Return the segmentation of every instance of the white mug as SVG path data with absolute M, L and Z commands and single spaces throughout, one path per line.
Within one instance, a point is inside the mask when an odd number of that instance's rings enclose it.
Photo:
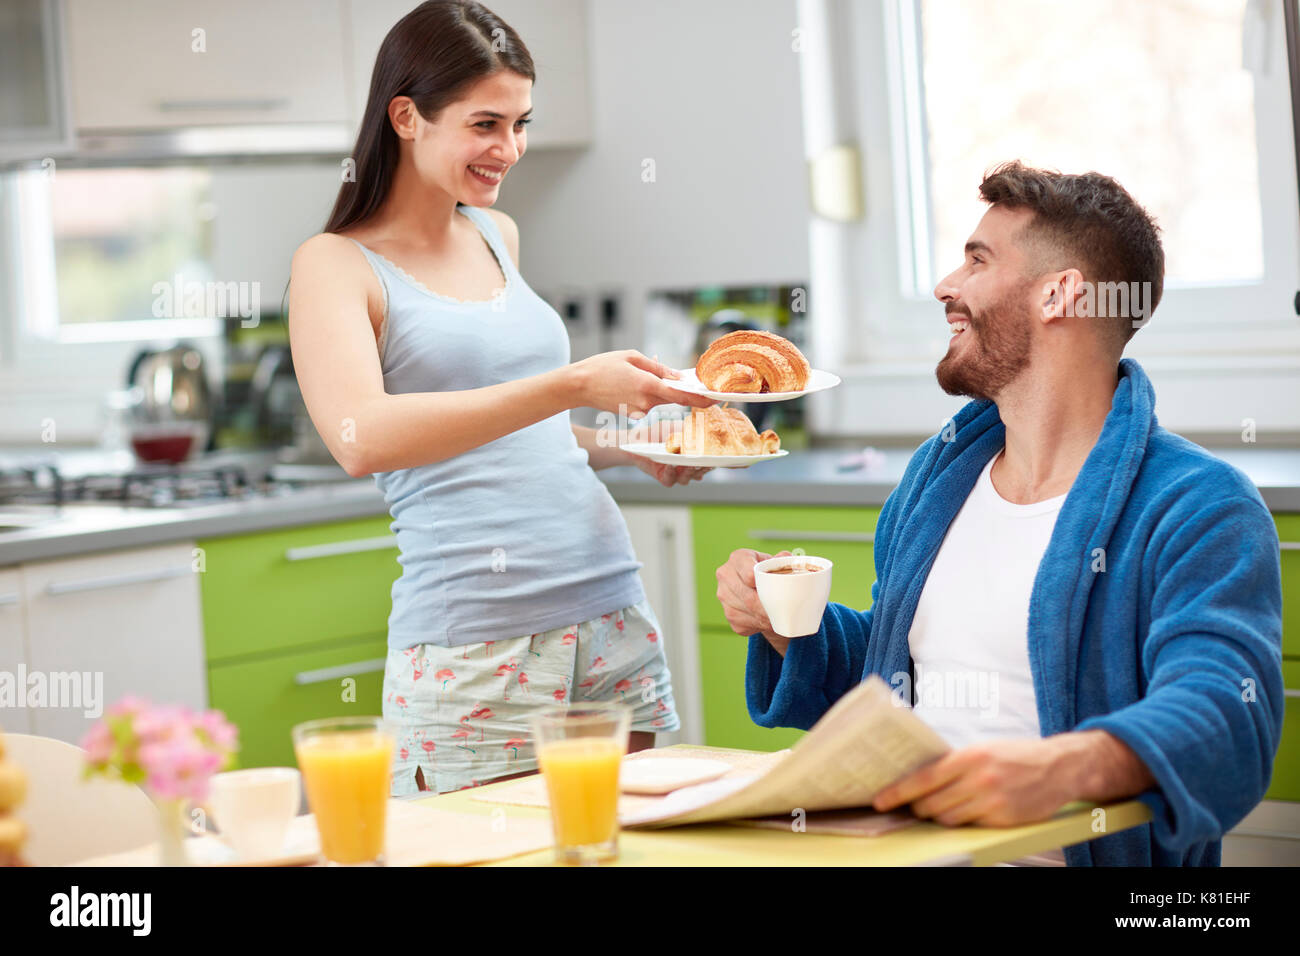
M 818 632 L 829 597 L 832 577 L 832 562 L 824 558 L 802 555 L 784 555 L 759 562 L 754 566 L 756 588 L 759 598 L 776 634 L 787 637 L 805 636 Z M 802 573 L 779 574 L 772 571 L 788 566 L 806 567 L 812 570 Z
M 208 803 L 224 839 L 242 861 L 272 858 L 282 851 L 289 824 L 298 813 L 301 791 L 300 773 L 296 768 L 272 767 L 231 771 L 214 775 L 211 780 Z

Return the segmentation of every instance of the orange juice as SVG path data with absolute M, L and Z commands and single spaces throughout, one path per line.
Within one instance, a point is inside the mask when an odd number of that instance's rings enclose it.
M 623 740 L 600 737 L 577 737 L 546 742 L 538 749 L 538 757 L 548 790 L 557 847 L 583 846 L 611 841 L 617 833 L 617 805 L 620 763 L 625 751 Z
M 323 854 L 328 860 L 338 863 L 359 863 L 377 860 L 384 851 L 386 808 L 390 785 L 390 774 L 394 742 L 390 736 L 373 730 L 322 732 L 298 741 L 295 750 L 310 808 L 316 819 Z

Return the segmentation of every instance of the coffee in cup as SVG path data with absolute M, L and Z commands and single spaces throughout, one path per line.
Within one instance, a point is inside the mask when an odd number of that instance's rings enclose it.
M 754 567 L 756 590 L 776 634 L 786 637 L 798 637 L 816 633 L 820 629 L 822 617 L 830 595 L 832 562 L 823 558 L 804 555 L 786 555 L 759 562 Z

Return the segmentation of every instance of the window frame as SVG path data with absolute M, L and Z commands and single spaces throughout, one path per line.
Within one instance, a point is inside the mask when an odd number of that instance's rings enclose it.
M 55 345 L 104 342 L 138 343 L 172 339 L 220 338 L 225 323 L 219 318 L 96 319 L 82 322 L 61 322 L 59 314 L 51 187 L 51 177 L 43 167 L 26 166 L 10 170 L 0 181 L 2 227 L 9 238 L 0 248 L 5 254 L 6 271 L 15 278 L 9 313 L 14 319 L 7 350 L 16 357 L 41 348 L 40 342 Z
M 848 114 L 863 148 L 868 211 L 865 220 L 843 230 L 848 259 L 860 267 L 854 297 L 864 312 L 849 338 L 856 346 L 846 357 L 852 364 L 876 367 L 938 359 L 949 335 L 934 297 L 916 291 L 918 282 L 928 281 L 929 237 L 928 183 L 915 190 L 916 178 L 927 179 L 918 0 L 884 0 L 879 5 L 848 3 L 839 8 L 847 19 L 853 89 L 849 91 Z M 1256 75 L 1256 131 L 1258 148 L 1264 275 L 1263 280 L 1200 284 L 1170 282 L 1153 319 L 1130 343 L 1125 353 L 1141 359 L 1173 360 L 1209 368 L 1253 366 L 1262 360 L 1300 366 L 1300 322 L 1291 303 L 1300 285 L 1300 223 L 1282 11 L 1278 3 L 1269 7 L 1270 75 Z M 890 281 L 866 282 L 868 276 L 890 276 Z M 1286 123 L 1267 121 L 1285 115 Z

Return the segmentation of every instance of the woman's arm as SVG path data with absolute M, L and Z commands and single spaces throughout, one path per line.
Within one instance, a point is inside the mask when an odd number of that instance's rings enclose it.
M 633 350 L 601 354 L 539 375 L 477 389 L 387 395 L 367 306 L 367 286 L 374 281 L 361 251 L 341 235 L 321 234 L 302 244 L 294 255 L 290 288 L 290 338 L 295 370 L 309 415 L 328 448 L 349 475 L 358 476 L 442 461 L 576 406 L 644 413 L 659 403 L 713 404 L 712 400 L 674 390 L 662 379 L 676 377 L 676 372 Z
M 590 468 L 598 471 L 606 468 L 634 464 L 634 456 L 620 448 L 623 438 L 621 433 L 618 443 L 607 443 L 601 431 L 586 426 L 570 425 L 580 447 L 587 451 Z
M 685 484 L 703 477 L 712 468 L 697 468 L 668 465 L 654 462 L 649 459 L 625 451 L 617 446 L 626 441 L 662 441 L 674 422 L 656 422 L 646 428 L 636 428 L 629 432 L 619 432 L 618 444 L 609 444 L 601 430 L 575 425 L 571 426 L 579 445 L 588 452 L 590 467 L 595 470 L 625 465 L 637 467 L 668 487 L 678 484 Z

